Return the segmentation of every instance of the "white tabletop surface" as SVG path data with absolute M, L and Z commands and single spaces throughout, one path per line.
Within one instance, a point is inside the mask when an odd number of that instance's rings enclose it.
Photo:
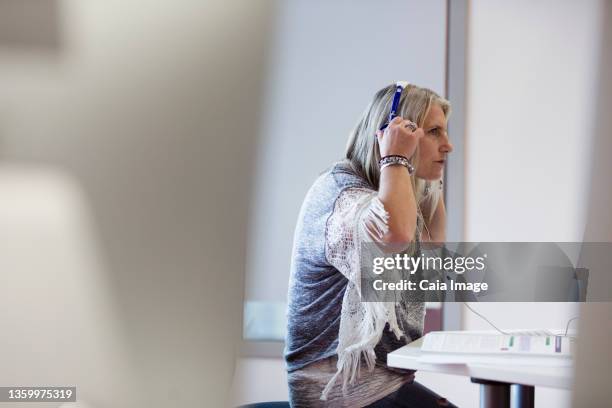
M 482 379 L 517 384 L 557 388 L 570 389 L 573 381 L 573 367 L 561 367 L 529 366 L 493 364 L 443 364 L 425 363 L 418 360 L 421 354 L 422 338 L 388 354 L 387 364 L 392 367 L 466 376 Z

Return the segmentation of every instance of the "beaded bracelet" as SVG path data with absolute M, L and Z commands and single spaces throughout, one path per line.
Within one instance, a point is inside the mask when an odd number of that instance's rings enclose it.
M 387 166 L 396 165 L 401 165 L 407 168 L 410 175 L 411 175 L 415 172 L 414 166 L 410 163 L 406 157 L 399 155 L 389 155 L 380 159 L 378 163 L 381 170 Z

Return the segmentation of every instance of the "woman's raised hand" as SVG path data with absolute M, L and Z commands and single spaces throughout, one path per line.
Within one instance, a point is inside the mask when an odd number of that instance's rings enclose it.
M 409 159 L 413 156 L 420 139 L 424 134 L 422 129 L 415 126 L 413 122 L 404 119 L 400 117 L 395 117 L 389 124 L 384 131 L 378 130 L 376 134 L 379 144 L 380 156 L 383 157 L 390 155 L 400 155 Z

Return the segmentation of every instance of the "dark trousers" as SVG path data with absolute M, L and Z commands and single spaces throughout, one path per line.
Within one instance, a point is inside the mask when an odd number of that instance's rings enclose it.
M 415 381 L 413 381 L 403 385 L 401 388 L 384 398 L 368 405 L 368 408 L 436 408 L 445 407 L 456 408 L 456 406 L 426 387 Z

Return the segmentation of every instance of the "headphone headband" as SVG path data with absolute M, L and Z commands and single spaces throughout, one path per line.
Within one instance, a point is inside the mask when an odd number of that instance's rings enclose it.
M 406 81 L 396 81 L 396 90 L 393 99 L 390 112 L 386 123 L 382 126 L 380 130 L 384 130 L 388 125 L 397 115 L 397 110 L 402 92 L 410 83 Z

